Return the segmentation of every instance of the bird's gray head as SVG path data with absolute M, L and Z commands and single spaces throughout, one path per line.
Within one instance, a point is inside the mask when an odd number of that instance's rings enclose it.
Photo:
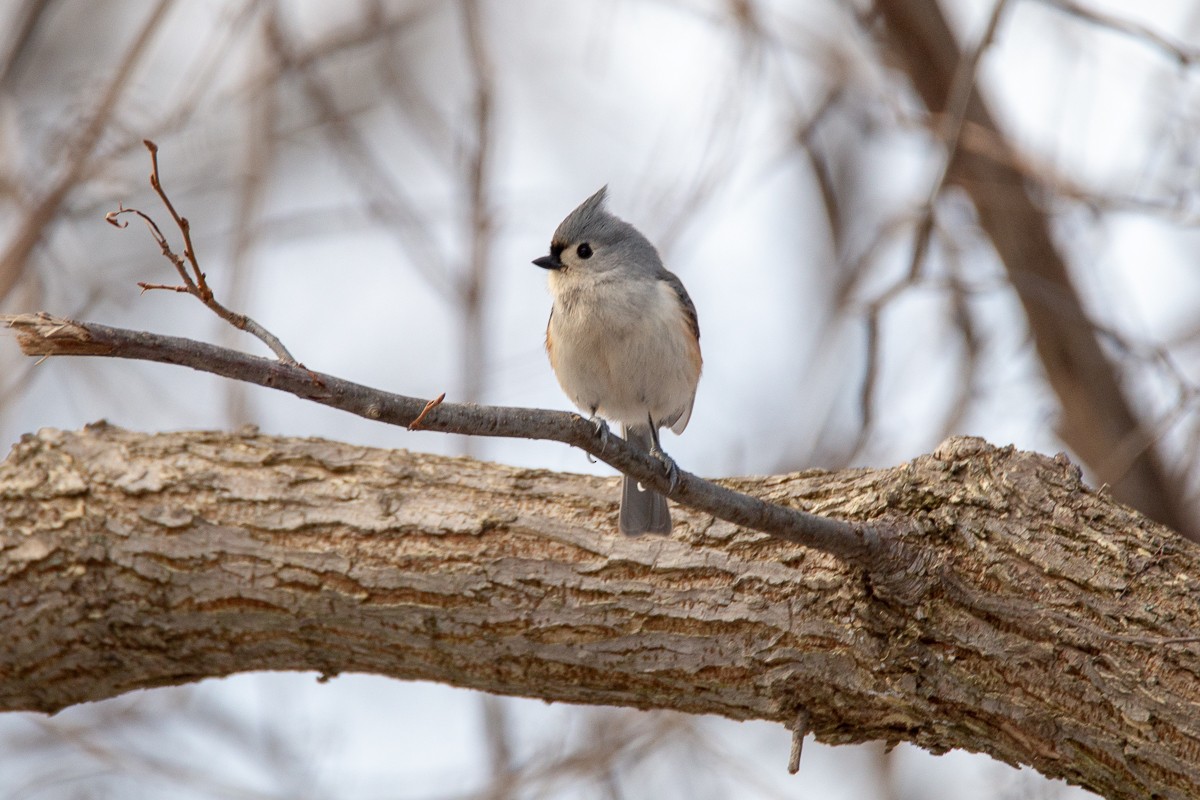
M 597 274 L 615 269 L 619 269 L 653 275 L 662 268 L 661 259 L 652 244 L 633 226 L 608 212 L 605 207 L 607 185 L 586 200 L 561 222 L 553 235 L 549 255 L 533 260 L 534 265 L 561 273 L 576 271 Z

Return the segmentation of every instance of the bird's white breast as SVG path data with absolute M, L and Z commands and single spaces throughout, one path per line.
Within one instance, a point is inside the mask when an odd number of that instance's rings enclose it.
M 624 424 L 645 426 L 650 416 L 658 426 L 671 426 L 678 434 L 687 424 L 700 372 L 699 350 L 679 297 L 668 283 L 655 279 L 621 280 L 609 273 L 587 276 L 551 274 L 550 281 L 555 303 L 547 334 L 551 361 L 562 388 L 581 410 Z

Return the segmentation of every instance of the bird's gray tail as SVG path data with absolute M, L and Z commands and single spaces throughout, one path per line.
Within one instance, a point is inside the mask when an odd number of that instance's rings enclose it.
M 619 516 L 619 529 L 624 535 L 639 536 L 646 533 L 669 534 L 671 530 L 671 521 L 666 498 L 656 492 L 644 488 L 635 480 L 625 475 L 623 485 Z M 649 452 L 652 443 L 651 433 L 648 428 L 623 426 L 623 436 L 628 443 L 637 448 Z

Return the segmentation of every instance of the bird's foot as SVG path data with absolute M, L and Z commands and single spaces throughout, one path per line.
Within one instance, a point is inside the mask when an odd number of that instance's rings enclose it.
M 600 451 L 603 456 L 607 448 L 611 432 L 607 423 L 604 419 L 593 414 L 588 418 L 588 422 L 592 425 L 596 438 L 600 440 Z M 586 454 L 589 462 L 594 464 L 596 461 L 590 453 Z
M 669 491 L 673 492 L 677 489 L 680 479 L 680 471 L 675 461 L 660 448 L 657 444 L 653 444 L 650 449 L 650 455 L 659 460 L 663 465 L 666 477 L 669 483 Z

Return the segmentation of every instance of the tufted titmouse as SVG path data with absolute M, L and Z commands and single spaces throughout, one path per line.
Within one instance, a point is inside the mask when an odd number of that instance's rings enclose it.
M 672 473 L 676 468 L 660 447 L 657 429 L 669 426 L 677 435 L 687 427 L 702 366 L 696 309 L 678 277 L 664 268 L 656 250 L 638 230 L 605 210 L 606 186 L 586 200 L 560 223 L 552 238 L 550 253 L 532 262 L 547 270 L 553 304 L 546 334 L 546 348 L 557 379 L 568 397 L 594 420 L 599 416 L 621 424 L 626 441 L 660 458 Z M 671 521 L 665 498 L 625 476 L 619 518 L 620 531 L 628 535 L 671 532 Z

